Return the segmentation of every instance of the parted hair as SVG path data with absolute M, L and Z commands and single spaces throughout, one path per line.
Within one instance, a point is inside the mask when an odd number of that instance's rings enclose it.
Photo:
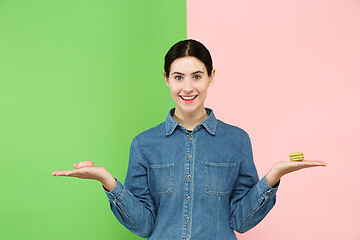
M 196 58 L 203 62 L 207 70 L 208 75 L 210 76 L 213 69 L 213 67 L 211 55 L 209 51 L 203 44 L 198 41 L 192 39 L 188 39 L 188 40 L 179 41 L 171 47 L 165 56 L 164 66 L 164 70 L 166 74 L 167 77 L 169 77 L 170 71 L 170 69 L 172 62 L 179 58 L 187 56 L 197 57 Z

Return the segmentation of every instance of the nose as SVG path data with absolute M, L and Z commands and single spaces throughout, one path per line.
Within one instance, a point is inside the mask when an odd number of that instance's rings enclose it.
M 185 79 L 183 88 L 184 92 L 191 92 L 193 89 L 193 84 L 192 79 L 187 79 L 189 78 Z

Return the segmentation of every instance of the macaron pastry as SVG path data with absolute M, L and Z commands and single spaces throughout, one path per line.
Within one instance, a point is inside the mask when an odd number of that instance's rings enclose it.
M 79 162 L 76 168 L 78 169 L 86 167 L 93 167 L 94 163 L 91 161 L 81 161 L 83 162 Z
M 290 158 L 290 161 L 300 161 L 304 160 L 304 157 L 302 152 L 296 152 L 289 154 Z

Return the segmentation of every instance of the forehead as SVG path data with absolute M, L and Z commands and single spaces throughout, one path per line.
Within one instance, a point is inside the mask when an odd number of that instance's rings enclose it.
M 184 73 L 188 72 L 192 72 L 200 70 L 204 72 L 206 71 L 206 67 L 205 67 L 204 63 L 197 58 L 196 57 L 186 56 L 187 57 L 182 57 L 177 59 L 171 64 L 170 68 L 170 72 L 180 72 Z

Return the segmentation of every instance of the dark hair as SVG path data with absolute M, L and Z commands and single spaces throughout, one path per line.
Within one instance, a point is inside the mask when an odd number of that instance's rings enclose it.
M 180 41 L 174 45 L 170 48 L 165 57 L 164 70 L 166 74 L 167 77 L 169 77 L 171 63 L 178 58 L 179 58 L 187 56 L 197 57 L 196 58 L 203 62 L 206 67 L 208 75 L 210 76 L 213 69 L 212 63 L 212 59 L 209 51 L 203 44 L 195 40 L 190 39 L 186 40 Z

